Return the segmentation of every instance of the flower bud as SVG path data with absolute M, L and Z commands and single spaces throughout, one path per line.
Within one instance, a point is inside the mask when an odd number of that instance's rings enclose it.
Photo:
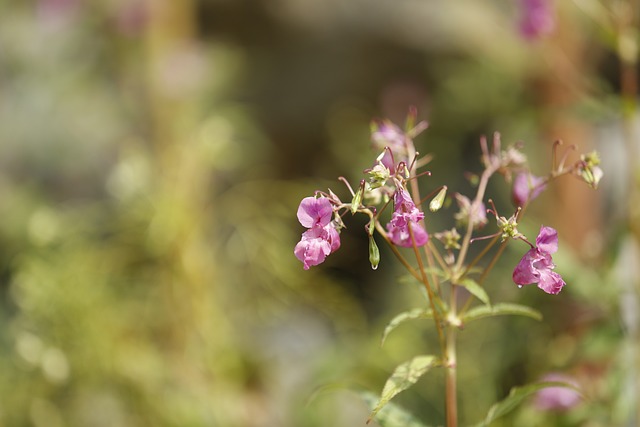
M 452 228 L 452 229 L 437 233 L 434 236 L 443 243 L 446 250 L 457 249 L 461 247 L 459 243 L 461 237 L 456 228 Z
M 581 156 L 582 164 L 578 170 L 578 173 L 583 180 L 591 187 L 595 189 L 598 186 L 599 182 L 603 176 L 603 170 L 598 166 L 600 163 L 600 159 L 598 153 L 595 151 Z
M 380 256 L 379 249 L 373 237 L 374 236 L 369 236 L 369 260 L 371 264 L 373 270 L 376 270 L 378 266 L 380 260 Z
M 517 229 L 518 224 L 516 218 L 517 215 L 512 215 L 508 220 L 504 216 L 496 217 L 497 223 L 498 228 L 502 231 L 501 240 L 504 242 L 508 238 L 518 238 L 523 235 Z
M 443 205 L 446 196 L 447 190 L 447 186 L 443 186 L 441 190 L 438 193 L 431 201 L 429 205 L 429 207 L 430 211 L 435 212 L 439 210 Z
M 361 185 L 358 189 L 352 200 L 350 210 L 352 214 L 355 214 L 360 206 L 362 202 L 363 194 L 363 185 Z

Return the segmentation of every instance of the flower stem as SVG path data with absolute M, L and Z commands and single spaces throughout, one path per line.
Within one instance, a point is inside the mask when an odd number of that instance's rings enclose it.
M 446 401 L 446 423 L 447 427 L 457 427 L 457 377 L 456 340 L 457 328 L 455 325 L 449 324 L 447 328 L 446 351 L 446 393 L 445 397 Z M 451 316 L 456 316 L 456 308 L 457 286 L 452 284 L 450 298 Z
M 459 272 L 461 269 L 468 251 L 473 230 L 473 222 L 469 218 L 469 223 L 463 240 L 454 271 Z M 477 194 L 472 203 L 472 206 L 482 201 L 490 177 L 496 171 L 491 167 L 487 167 L 482 174 L 479 182 Z
M 430 285 L 419 250 L 415 243 L 415 240 L 411 225 L 409 225 L 409 231 L 413 245 L 413 248 L 421 275 L 423 283 L 427 291 L 429 299 L 430 307 L 433 312 L 433 316 L 437 331 L 441 348 L 444 356 L 446 353 L 446 349 L 447 343 L 446 343 L 441 321 L 440 312 L 436 310 L 435 303 L 440 300 L 436 298 Z

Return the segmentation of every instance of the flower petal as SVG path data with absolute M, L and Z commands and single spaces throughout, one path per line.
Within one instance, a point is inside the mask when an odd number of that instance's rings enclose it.
M 555 295 L 559 293 L 566 284 L 560 275 L 550 270 L 540 270 L 540 279 L 538 283 L 538 287 L 547 293 Z
M 325 226 L 330 222 L 333 209 L 329 200 L 324 197 L 319 198 L 311 197 L 305 197 L 300 204 L 297 213 L 297 218 L 302 225 L 307 228 L 312 228 L 316 226 Z
M 538 392 L 534 403 L 537 408 L 542 410 L 559 411 L 565 411 L 579 404 L 582 399 L 580 393 L 574 389 L 567 387 L 546 387 Z M 561 382 L 569 384 L 579 388 L 579 385 L 575 379 L 567 375 L 559 373 L 551 373 L 543 376 L 542 381 L 548 381 Z
M 524 172 L 517 174 L 513 182 L 512 195 L 515 206 L 523 206 L 530 201 L 536 198 L 545 189 L 546 185 L 543 185 L 544 181 L 544 178 L 535 176 L 529 172 Z
M 372 123 L 372 131 L 371 138 L 375 147 L 380 148 L 388 147 L 395 153 L 399 153 L 403 154 L 406 150 L 405 143 L 405 135 L 399 127 L 387 120 L 384 121 Z
M 526 253 L 515 268 L 512 276 L 514 283 L 520 286 L 538 283 L 540 275 L 539 271 L 535 268 L 534 263 L 540 260 L 540 255 L 534 247 Z
M 332 223 L 331 223 L 324 227 L 325 233 L 325 240 L 329 241 L 331 254 L 340 248 L 340 237 L 339 233 L 333 225 Z
M 317 265 L 325 261 L 327 255 L 331 253 L 331 245 L 325 240 L 319 237 L 313 237 L 305 236 L 306 232 L 305 232 L 300 242 L 295 246 L 294 253 L 299 260 L 303 262 L 304 269 L 307 270 L 312 266 Z
M 427 243 L 429 238 L 427 231 L 420 225 L 416 222 L 410 221 L 403 221 L 399 223 L 392 220 L 387 226 L 389 238 L 396 246 L 412 248 L 413 244 L 409 227 L 410 227 L 414 237 L 416 246 L 420 247 Z
M 539 251 L 543 253 L 550 254 L 555 253 L 558 249 L 558 239 L 557 232 L 554 228 L 542 226 L 538 235 L 536 239 L 536 245 Z

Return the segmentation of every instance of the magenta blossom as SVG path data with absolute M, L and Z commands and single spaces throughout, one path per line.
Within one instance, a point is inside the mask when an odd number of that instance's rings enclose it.
M 319 198 L 313 197 L 305 197 L 300 204 L 297 213 L 297 218 L 302 225 L 307 228 L 312 228 L 318 226 L 326 226 L 331 220 L 331 216 L 333 212 L 333 209 L 329 200 L 324 197 Z
M 513 281 L 520 287 L 524 285 L 537 284 L 540 289 L 550 294 L 558 294 L 566 284 L 560 275 L 552 270 L 555 268 L 551 255 L 558 250 L 558 242 L 557 231 L 550 227 L 542 226 L 536 240 L 536 246 L 529 250 L 522 258 L 516 267 L 513 272 Z
M 555 28 L 555 17 L 553 5 L 551 0 L 520 0 L 522 14 L 519 26 L 521 35 L 530 40 L 536 39 L 549 34 L 553 32 Z
M 306 270 L 323 262 L 329 254 L 336 251 L 340 246 L 340 242 L 339 233 L 331 219 L 333 213 L 333 209 L 329 200 L 324 197 L 317 198 L 313 197 L 307 197 L 302 200 L 299 206 L 297 214 L 298 219 L 301 224 L 310 229 L 302 234 L 301 240 L 295 247 L 294 252 L 297 258 L 303 262 L 304 268 Z
M 340 241 L 339 234 L 334 225 L 331 223 L 324 227 L 315 227 L 308 230 L 302 234 L 301 240 L 295 247 L 294 252 L 297 258 L 303 262 L 304 269 L 307 270 L 312 266 L 318 265 L 322 263 L 330 253 L 335 252 L 340 246 Z
M 515 205 L 520 207 L 524 205 L 539 196 L 546 186 L 544 178 L 535 176 L 529 172 L 522 172 L 516 176 L 513 183 L 512 196 Z
M 573 388 L 558 386 L 556 387 L 547 387 L 542 389 L 537 393 L 534 403 L 538 409 L 550 411 L 567 411 L 581 402 L 581 394 Z M 546 382 L 562 382 L 578 388 L 577 382 L 570 376 L 559 373 L 551 373 L 544 376 L 542 380 Z
M 371 138 L 375 148 L 382 149 L 387 146 L 395 153 L 399 153 L 404 154 L 406 151 L 406 137 L 403 131 L 398 126 L 387 120 L 382 121 L 374 121 L 371 126 L 372 133 L 371 134 Z
M 403 189 L 397 189 L 394 195 L 394 211 L 391 219 L 387 226 L 388 233 L 390 239 L 395 245 L 403 247 L 413 247 L 413 243 L 411 237 L 412 232 L 416 246 L 422 246 L 427 243 L 429 237 L 425 229 L 419 223 L 424 217 L 424 213 L 417 208 L 407 191 Z

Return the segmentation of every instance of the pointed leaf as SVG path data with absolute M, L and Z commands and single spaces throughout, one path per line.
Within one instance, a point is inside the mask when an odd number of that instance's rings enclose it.
M 381 346 L 383 345 L 389 333 L 401 324 L 409 320 L 422 319 L 433 318 L 433 313 L 431 309 L 426 309 L 416 308 L 399 314 L 392 319 L 385 328 L 381 341 Z
M 390 402 L 376 414 L 376 422 L 382 427 L 430 427 L 421 422 L 413 415 L 405 409 L 392 402 Z M 358 393 L 367 404 L 371 410 L 373 410 L 378 399 L 373 393 L 365 392 Z
M 540 312 L 529 307 L 517 304 L 507 303 L 499 303 L 492 306 L 481 306 L 472 308 L 461 317 L 463 324 L 475 320 L 482 318 L 503 315 L 519 315 L 532 318 L 538 320 L 542 320 L 542 316 Z
M 518 406 L 528 397 L 544 388 L 551 387 L 564 387 L 576 389 L 574 385 L 562 382 L 540 382 L 524 386 L 512 388 L 509 394 L 506 398 L 492 406 L 489 411 L 485 420 L 477 424 L 475 427 L 486 427 L 499 418 L 513 411 Z
M 448 272 L 446 272 L 439 268 L 435 267 L 425 267 L 424 270 L 427 273 L 436 275 L 445 280 L 449 279 L 450 276 Z
M 397 366 L 394 372 L 385 384 L 380 399 L 370 415 L 370 420 L 395 396 L 399 393 L 405 390 L 417 382 L 419 378 L 427 372 L 431 368 L 437 364 L 437 357 L 430 355 L 423 355 L 415 357 L 409 361 Z
M 489 305 L 490 303 L 488 295 L 484 289 L 477 282 L 470 278 L 466 278 L 459 283 L 460 286 L 462 286 L 486 305 Z

